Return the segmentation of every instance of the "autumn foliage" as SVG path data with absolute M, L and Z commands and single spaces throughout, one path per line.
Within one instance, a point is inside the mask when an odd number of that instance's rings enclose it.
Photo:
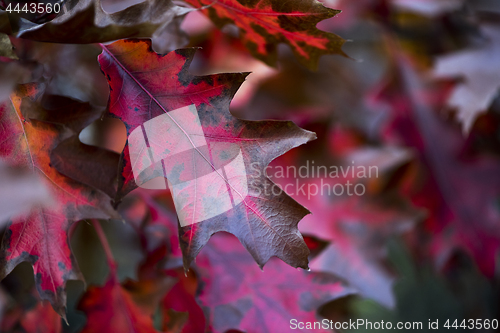
M 334 324 L 357 319 L 392 322 L 422 322 L 425 330 L 429 320 L 440 322 L 440 329 L 494 331 L 493 319 L 500 318 L 500 61 L 500 7 L 494 0 L 321 0 L 63 0 L 60 13 L 22 10 L 34 4 L 54 8 L 56 1 L 0 2 L 0 225 L 3 235 L 0 256 L 0 332 L 9 332 L 309 332 L 372 331 L 365 327 L 339 330 Z M 315 328 L 306 323 L 329 323 Z

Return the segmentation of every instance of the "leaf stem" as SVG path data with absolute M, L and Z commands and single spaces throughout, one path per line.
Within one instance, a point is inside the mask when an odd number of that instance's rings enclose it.
M 93 225 L 105 253 L 107 261 L 109 266 L 110 272 L 110 274 L 115 275 L 116 275 L 116 268 L 117 266 L 114 258 L 108 241 L 99 221 L 96 219 L 92 219 L 91 223 Z

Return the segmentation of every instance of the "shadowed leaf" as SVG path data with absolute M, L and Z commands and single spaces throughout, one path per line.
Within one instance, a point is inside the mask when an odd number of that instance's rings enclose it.
M 160 33 L 166 29 L 170 29 L 169 25 L 175 17 L 186 13 L 187 9 L 173 5 L 170 0 L 148 0 L 111 14 L 105 12 L 102 8 L 100 0 L 68 0 L 64 4 L 59 15 L 53 20 L 43 24 L 36 24 L 23 19 L 18 20 L 19 27 L 17 37 L 39 41 L 48 42 L 80 44 L 104 42 L 125 38 L 152 37 L 156 32 Z

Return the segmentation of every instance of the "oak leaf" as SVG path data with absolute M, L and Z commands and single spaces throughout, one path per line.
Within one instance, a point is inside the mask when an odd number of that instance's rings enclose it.
M 345 41 L 337 35 L 319 30 L 315 26 L 321 21 L 336 16 L 340 11 L 328 8 L 315 0 L 286 1 L 278 0 L 183 0 L 197 8 L 208 6 L 202 11 L 220 28 L 232 23 L 238 27 L 244 44 L 253 56 L 274 67 L 277 61 L 276 43 L 285 43 L 289 45 L 296 56 L 302 64 L 312 69 L 316 69 L 320 55 L 337 54 L 345 55 L 341 48 Z
M 168 164 L 170 182 L 178 181 L 187 175 L 208 192 L 202 193 L 190 184 L 188 199 L 193 200 L 190 204 L 177 209 L 182 227 L 179 231 L 186 269 L 213 234 L 219 231 L 227 231 L 237 236 L 261 267 L 273 256 L 277 256 L 292 266 L 306 268 L 309 251 L 297 229 L 297 223 L 309 212 L 285 194 L 262 194 L 262 189 L 271 182 L 265 175 L 264 169 L 273 159 L 291 149 L 315 138 L 315 134 L 298 128 L 293 122 L 277 121 L 246 121 L 235 118 L 229 112 L 229 104 L 236 91 L 243 82 L 247 74 L 241 73 L 194 76 L 187 71 L 196 50 L 183 49 L 161 56 L 151 51 L 151 42 L 144 40 L 117 41 L 103 48 L 99 61 L 110 86 L 109 114 L 124 121 L 129 135 L 146 123 L 157 131 L 158 136 L 149 138 L 149 143 L 168 152 L 162 145 L 170 144 L 190 147 L 193 160 L 185 165 L 181 153 L 173 159 L 173 165 L 181 168 L 179 172 Z M 137 186 L 134 180 L 131 159 L 129 144 L 125 147 L 116 203 Z M 225 212 L 189 225 L 185 222 L 200 217 L 195 210 L 199 202 L 215 202 L 204 207 L 209 210 L 219 208 L 217 201 L 223 195 L 225 204 L 233 205 Z M 238 171 L 245 175 L 232 178 L 224 175 L 215 164 L 238 159 Z M 211 181 L 197 182 L 198 172 L 212 175 Z M 210 192 L 210 183 L 221 183 L 220 192 Z M 187 107 L 186 119 L 174 112 Z M 169 122 L 169 126 L 151 120 L 157 117 Z M 177 134 L 172 138 L 166 136 L 173 127 Z M 247 194 L 235 189 L 246 186 Z M 160 177 L 166 177 L 165 169 L 160 170 Z M 196 131 L 189 127 L 193 124 L 197 124 Z M 190 116 L 193 120 L 190 125 L 187 120 Z M 198 147 L 198 142 L 203 142 L 203 147 Z

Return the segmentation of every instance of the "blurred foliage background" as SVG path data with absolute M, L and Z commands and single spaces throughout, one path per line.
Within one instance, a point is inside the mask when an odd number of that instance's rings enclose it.
M 450 6 L 433 6 L 447 1 L 414 1 L 422 5 L 407 5 L 412 1 L 366 0 L 323 0 L 325 5 L 344 11 L 336 17 L 322 22 L 318 26 L 350 41 L 343 48 L 350 58 L 323 56 L 317 71 L 312 72 L 300 65 L 286 46 L 280 45 L 279 68 L 271 68 L 250 56 L 241 44 L 237 30 L 227 25 L 221 32 L 199 12 L 189 13 L 182 26 L 189 36 L 189 46 L 201 47 L 190 69 L 193 74 L 247 71 L 253 72 L 237 94 L 231 106 L 232 113 L 239 118 L 254 120 L 267 119 L 292 120 L 302 127 L 317 133 L 319 139 L 274 161 L 273 165 L 303 165 L 307 160 L 323 165 L 343 165 L 355 157 L 379 168 L 382 176 L 366 184 L 369 191 L 357 202 L 343 202 L 344 198 L 293 197 L 313 212 L 299 226 L 313 250 L 312 270 L 334 273 L 360 289 L 360 295 L 345 297 L 321 306 L 318 315 L 337 321 L 361 318 L 373 321 L 421 321 L 425 324 L 429 320 L 500 319 L 500 222 L 499 218 L 500 200 L 496 179 L 490 178 L 475 163 L 484 157 L 495 162 L 488 170 L 500 176 L 500 100 L 497 96 L 486 110 L 476 114 L 469 130 L 465 130 L 456 108 L 446 103 L 454 88 L 466 79 L 457 67 L 457 75 L 443 78 L 434 74 L 438 57 L 472 48 L 480 48 L 490 42 L 481 29 L 483 23 L 500 24 L 500 2 L 496 0 L 449 1 Z M 50 93 L 65 95 L 105 107 L 108 99 L 108 86 L 95 61 L 102 49 L 94 45 L 49 44 L 10 38 L 21 63 L 14 71 L 21 82 L 45 80 Z M 145 258 L 138 221 L 126 224 L 115 220 L 103 226 L 118 264 L 120 280 L 136 279 L 138 266 Z M 108 269 L 99 241 L 87 221 L 80 221 L 71 232 L 71 246 L 88 285 L 103 285 Z M 31 266 L 23 262 L 2 282 L 3 328 L 16 319 L 22 308 L 33 308 L 36 302 Z M 126 140 L 125 128 L 117 119 L 101 119 L 90 125 L 80 136 L 82 142 L 121 152 Z M 85 316 L 75 308 L 85 288 L 81 282 L 69 282 L 68 287 L 68 325 L 63 325 L 64 332 L 78 332 L 85 323 Z M 120 9 L 138 1 L 103 1 L 103 7 L 111 11 Z M 493 214 L 477 201 L 483 191 L 496 206 Z M 158 204 L 175 217 L 169 198 L 157 197 Z M 486 70 L 499 71 L 500 51 L 491 64 L 482 63 Z M 150 229 L 152 239 L 164 239 L 164 229 Z M 139 196 L 133 193 L 123 207 L 133 207 Z M 196 276 L 178 277 L 196 285 Z M 155 323 L 163 320 L 160 311 L 155 314 Z M 334 232 L 319 232 L 331 226 Z M 454 184 L 443 191 L 443 184 Z M 462 66 L 478 66 L 471 62 Z

